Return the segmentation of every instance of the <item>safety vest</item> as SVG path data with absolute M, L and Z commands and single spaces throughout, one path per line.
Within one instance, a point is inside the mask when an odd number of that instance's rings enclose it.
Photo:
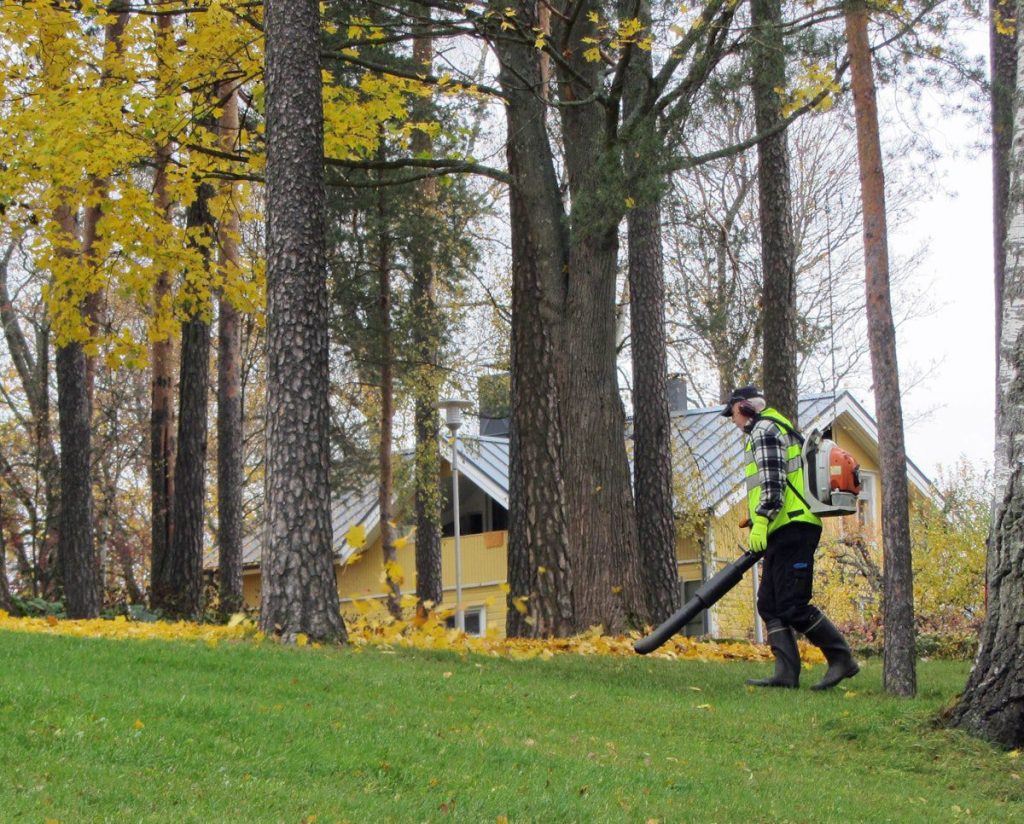
M 769 535 L 790 522 L 801 522 L 821 526 L 821 520 L 809 510 L 797 491 L 804 489 L 803 470 L 800 442 L 787 431 L 786 427 L 793 428 L 789 421 L 773 408 L 767 408 L 760 413 L 758 420 L 766 419 L 783 425 L 777 426 L 785 449 L 787 482 L 784 488 L 783 507 L 769 524 L 768 531 Z M 756 464 L 753 458 L 753 440 L 747 437 L 745 451 L 747 459 L 745 471 L 749 516 L 753 519 L 761 494 L 761 484 Z

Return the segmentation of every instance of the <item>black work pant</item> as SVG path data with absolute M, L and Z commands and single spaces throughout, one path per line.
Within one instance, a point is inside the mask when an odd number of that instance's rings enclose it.
M 757 610 L 764 621 L 776 620 L 802 631 L 814 623 L 820 614 L 816 608 L 810 605 L 812 593 L 814 553 L 818 545 L 822 530 L 820 526 L 794 521 L 769 534 L 766 553 L 762 565 L 762 576 L 757 595 Z

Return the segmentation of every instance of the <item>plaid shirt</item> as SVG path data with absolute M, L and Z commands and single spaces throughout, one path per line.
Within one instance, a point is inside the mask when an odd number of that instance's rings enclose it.
M 752 445 L 752 458 L 756 466 L 760 482 L 760 499 L 754 511 L 756 514 L 765 516 L 770 523 L 782 509 L 784 501 L 787 477 L 786 466 L 786 450 L 790 436 L 782 432 L 777 424 L 769 419 L 760 417 L 754 419 L 745 430 Z

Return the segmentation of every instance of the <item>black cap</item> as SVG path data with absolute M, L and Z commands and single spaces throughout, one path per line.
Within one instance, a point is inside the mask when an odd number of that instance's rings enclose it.
M 733 405 L 742 400 L 748 400 L 759 397 L 763 397 L 761 390 L 752 384 L 734 389 L 726 403 L 721 415 L 724 417 L 731 417 Z

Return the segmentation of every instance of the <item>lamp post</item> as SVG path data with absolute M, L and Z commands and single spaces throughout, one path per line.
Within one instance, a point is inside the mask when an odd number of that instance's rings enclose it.
M 444 413 L 445 423 L 452 435 L 452 480 L 453 488 L 452 495 L 454 524 L 453 522 L 456 602 L 455 622 L 457 630 L 465 632 L 465 622 L 462 602 L 461 575 L 460 516 L 458 474 L 458 431 L 462 423 L 463 413 L 473 405 L 467 400 L 455 398 L 447 398 L 437 402 L 436 407 Z

